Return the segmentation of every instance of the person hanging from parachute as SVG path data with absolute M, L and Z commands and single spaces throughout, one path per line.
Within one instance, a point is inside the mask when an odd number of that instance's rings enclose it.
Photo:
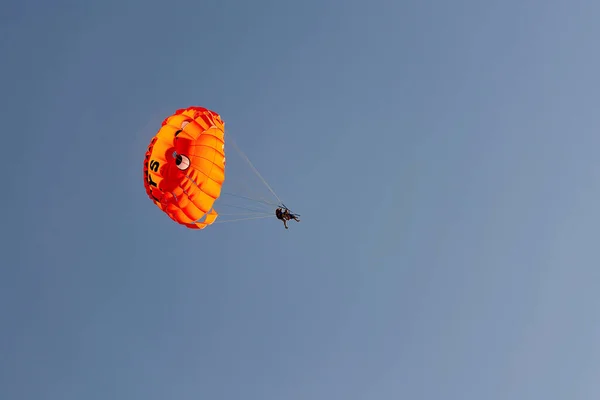
M 280 207 L 276 209 L 275 214 L 277 218 L 277 219 L 282 220 L 284 225 L 285 229 L 288 229 L 287 221 L 291 220 L 292 219 L 298 222 L 300 222 L 298 216 L 290 212 L 288 208 L 282 209 L 284 208 Z

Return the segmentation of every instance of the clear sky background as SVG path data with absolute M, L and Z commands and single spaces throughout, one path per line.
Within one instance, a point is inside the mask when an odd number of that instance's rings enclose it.
M 11 400 L 586 400 L 600 399 L 599 236 L 600 173 L 599 44 L 600 2 L 591 0 L 417 1 L 275 1 L 7 1 L 0 12 L 0 86 L 4 190 L 2 200 L 0 295 L 0 399 Z M 143 189 L 142 164 L 146 147 L 166 116 L 187 105 L 205 106 L 222 114 L 226 127 L 282 199 L 303 217 L 286 231 L 276 218 L 215 225 L 203 231 L 189 231 L 172 222 L 151 203 Z M 231 179 L 248 174 L 248 168 L 229 167 Z

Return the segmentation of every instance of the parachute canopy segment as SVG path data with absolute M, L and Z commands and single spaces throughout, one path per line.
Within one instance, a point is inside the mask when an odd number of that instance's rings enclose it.
M 225 179 L 225 162 L 224 123 L 217 113 L 202 107 L 189 107 L 184 109 L 180 109 L 164 120 L 160 129 L 152 139 L 145 155 L 144 166 L 144 185 L 149 198 L 174 221 L 191 229 L 203 229 L 215 221 L 218 214 L 213 208 L 214 201 L 221 196 L 221 189 Z

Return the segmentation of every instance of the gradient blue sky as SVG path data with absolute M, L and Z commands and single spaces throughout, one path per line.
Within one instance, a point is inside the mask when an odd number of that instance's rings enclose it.
M 0 292 L 0 398 L 7 400 L 422 400 L 596 400 L 600 398 L 599 238 L 600 170 L 599 1 L 425 1 L 226 1 L 11 1 L 3 4 L 0 17 L 2 148 L 5 154 Z M 220 113 L 237 142 L 287 204 L 303 215 L 287 232 L 276 219 L 216 225 L 204 231 L 189 231 L 173 223 L 150 202 L 143 189 L 142 163 L 146 146 L 166 115 L 188 105 L 203 105 Z M 248 172 L 230 167 L 231 178 Z

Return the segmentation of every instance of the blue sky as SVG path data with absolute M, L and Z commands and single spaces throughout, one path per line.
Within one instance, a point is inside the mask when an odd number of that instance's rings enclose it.
M 600 3 L 592 1 L 316 1 L 92 2 L 7 2 L 0 17 L 2 64 L 0 83 L 5 181 L 0 280 L 0 395 L 6 400 L 207 399 L 415 400 L 598 399 L 600 394 L 598 207 L 600 195 L 598 22 Z M 285 202 L 303 217 L 286 230 L 274 219 L 215 225 L 198 233 L 173 224 L 145 196 L 141 169 L 145 149 L 165 116 L 188 105 L 202 105 L 221 113 L 228 131 Z M 232 164 L 227 172 L 233 182 L 249 172 Z

